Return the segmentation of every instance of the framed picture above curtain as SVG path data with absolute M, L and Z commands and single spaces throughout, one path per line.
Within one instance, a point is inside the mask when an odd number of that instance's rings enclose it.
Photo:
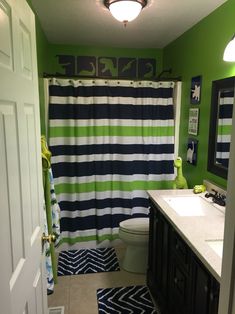
M 192 77 L 191 82 L 191 92 L 190 103 L 193 104 L 198 104 L 200 103 L 201 95 L 201 85 L 202 77 L 200 76 L 195 76 L 197 77 Z
M 199 121 L 199 108 L 191 108 L 190 110 L 189 108 L 189 113 L 188 130 L 188 134 L 197 135 L 198 135 Z

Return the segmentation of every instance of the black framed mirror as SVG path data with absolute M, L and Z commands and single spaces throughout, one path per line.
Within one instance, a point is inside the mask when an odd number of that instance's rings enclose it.
M 223 79 L 212 81 L 211 107 L 210 122 L 210 126 L 208 148 L 208 165 L 207 170 L 213 173 L 226 179 L 227 179 L 230 148 L 231 136 L 232 120 L 232 116 L 234 104 L 235 77 L 231 77 Z

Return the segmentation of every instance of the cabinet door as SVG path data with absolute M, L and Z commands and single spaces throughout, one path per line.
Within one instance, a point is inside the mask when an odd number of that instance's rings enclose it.
M 163 296 L 165 300 L 167 296 L 168 280 L 168 258 L 169 230 L 169 226 L 162 214 L 158 212 L 156 229 L 157 228 L 156 250 L 157 254 L 156 259 L 156 283 L 159 291 L 161 291 L 162 296 Z
M 149 235 L 149 239 L 148 262 L 147 279 L 147 283 L 153 296 L 155 297 L 157 296 L 156 277 L 156 262 L 157 256 L 156 247 L 157 231 L 156 233 L 157 227 L 157 221 L 158 223 L 157 217 L 157 213 L 153 207 L 150 207 L 150 216 Z
M 218 309 L 215 308 L 219 305 L 217 304 L 216 306 L 216 299 L 214 298 L 212 280 L 213 280 L 211 275 L 210 274 L 201 263 L 200 261 L 199 261 L 195 258 L 193 261 L 193 277 L 192 300 L 192 313 L 195 314 L 216 314 Z
M 157 208 L 152 206 L 150 210 L 150 224 L 149 253 L 149 257 L 147 278 L 147 282 L 153 297 L 157 299 L 161 307 L 165 307 L 167 297 L 168 281 L 168 234 L 169 226 L 162 214 L 161 214 Z
M 190 312 L 190 294 L 191 282 L 189 274 L 185 271 L 181 264 L 182 263 L 178 260 L 173 255 L 171 258 L 170 265 L 169 288 L 168 306 L 171 314 L 189 314 Z
M 217 314 L 218 312 L 219 299 L 220 285 L 214 278 L 212 278 L 210 296 L 210 314 Z

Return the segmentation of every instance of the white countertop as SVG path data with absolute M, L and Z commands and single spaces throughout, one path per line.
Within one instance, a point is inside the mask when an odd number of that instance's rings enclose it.
M 221 273 L 222 259 L 208 244 L 205 240 L 219 240 L 224 238 L 224 220 L 225 218 L 224 213 L 218 215 L 214 215 L 213 212 L 218 210 L 213 206 L 208 206 L 212 212 L 208 212 L 206 216 L 180 216 L 164 199 L 165 197 L 180 196 L 197 196 L 193 192 L 193 190 L 158 190 L 154 191 L 148 191 L 148 194 L 154 203 L 158 204 L 162 213 L 177 231 L 205 266 L 219 283 L 221 278 Z

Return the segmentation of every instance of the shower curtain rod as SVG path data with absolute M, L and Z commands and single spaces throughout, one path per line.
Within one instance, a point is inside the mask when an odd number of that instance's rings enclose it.
M 58 73 L 54 74 L 44 73 L 43 76 L 43 78 L 56 78 L 75 79 L 102 79 L 121 80 L 125 80 L 140 81 L 144 80 L 145 81 L 156 81 L 154 82 L 163 81 L 175 81 L 177 82 L 182 80 L 183 79 L 179 76 L 180 77 L 172 77 L 167 78 L 163 77 L 158 77 L 150 79 L 140 79 L 128 78 L 112 77 L 108 77 L 102 76 L 104 77 L 94 76 L 85 76 L 71 75 L 69 76 L 64 74 L 60 74 Z

